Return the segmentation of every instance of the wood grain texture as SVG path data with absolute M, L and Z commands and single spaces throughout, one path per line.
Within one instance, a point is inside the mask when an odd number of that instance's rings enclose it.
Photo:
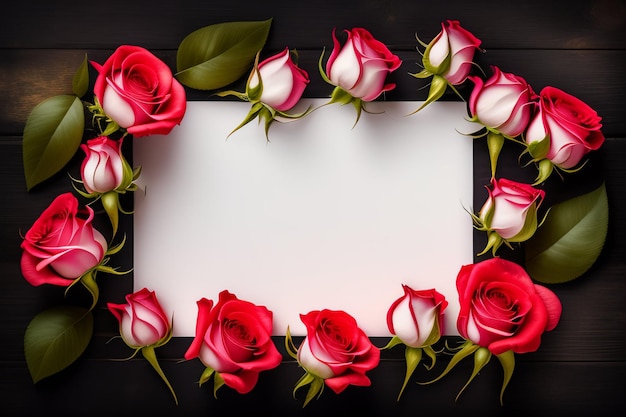
M 36 0 L 12 3 L 0 26 L 0 277 L 0 414 L 14 416 L 54 413 L 70 416 L 125 415 L 314 415 L 494 415 L 613 415 L 626 406 L 626 306 L 626 164 L 626 3 L 621 0 L 576 1 L 567 4 L 532 0 L 514 6 L 496 1 L 445 0 L 433 2 L 374 0 L 337 2 L 326 0 L 304 3 L 271 0 L 214 2 L 192 0 L 164 1 L 53 2 Z M 136 44 L 150 49 L 174 68 L 177 44 L 191 31 L 216 22 L 274 18 L 265 54 L 288 46 L 300 50 L 301 65 L 309 70 L 312 80 L 306 96 L 325 97 L 331 90 L 317 75 L 317 62 L 324 47 L 330 50 L 332 28 L 366 27 L 404 59 L 402 69 L 393 76 L 399 87 L 385 96 L 386 100 L 419 100 L 425 97 L 424 83 L 405 74 L 418 70 L 419 55 L 414 34 L 427 41 L 439 31 L 442 19 L 457 19 L 483 41 L 484 52 L 476 60 L 487 73 L 491 64 L 525 77 L 537 92 L 545 85 L 557 86 L 589 103 L 602 117 L 606 141 L 583 171 L 562 182 L 556 177 L 549 180 L 554 202 L 606 181 L 610 218 L 607 240 L 597 263 L 578 280 L 551 287 L 563 301 L 563 316 L 556 330 L 545 334 L 538 352 L 517 356 L 517 366 L 501 407 L 497 397 L 503 374 L 494 359 L 455 403 L 455 396 L 471 372 L 471 363 L 463 363 L 443 381 L 425 386 L 410 383 L 401 401 L 395 400 L 404 375 L 404 359 L 400 348 L 388 351 L 371 375 L 372 387 L 351 387 L 339 396 L 326 389 L 321 398 L 302 408 L 303 391 L 294 399 L 291 392 L 302 371 L 287 355 L 280 367 L 264 374 L 251 394 L 239 395 L 224 387 L 215 399 L 209 386 L 196 385 L 203 366 L 198 362 L 181 360 L 191 339 L 177 338 L 157 351 L 164 369 L 176 389 L 181 404 L 175 406 L 166 387 L 144 360 L 112 361 L 132 353 L 119 339 L 109 340 L 117 334 L 117 324 L 105 307 L 106 301 L 121 302 L 125 294 L 132 291 L 132 276 L 99 278 L 101 297 L 95 313 L 96 333 L 84 357 L 64 371 L 33 385 L 23 357 L 23 331 L 35 313 L 63 301 L 63 292 L 51 287 L 32 287 L 22 278 L 19 266 L 21 236 L 56 195 L 71 190 L 67 171 L 76 175 L 81 156 L 75 157 L 64 171 L 27 193 L 22 171 L 21 134 L 29 111 L 45 97 L 70 92 L 72 75 L 85 55 L 102 63 L 119 44 Z M 480 204 L 489 175 L 485 167 L 485 142 L 475 142 L 475 205 Z M 125 250 L 114 259 L 123 270 L 132 268 L 132 216 L 124 216 L 121 227 L 129 239 Z M 505 174 L 520 175 L 513 150 L 505 148 L 502 165 Z M 187 91 L 190 100 L 216 99 L 206 92 Z M 419 368 L 414 379 L 422 382 L 437 374 Z M 436 370 L 444 369 L 446 358 L 440 358 Z M 476 235 L 475 246 L 481 245 L 482 236 Z M 449 93 L 443 100 L 456 100 Z M 380 347 L 386 340 L 373 340 Z M 281 337 L 275 343 L 283 350 Z

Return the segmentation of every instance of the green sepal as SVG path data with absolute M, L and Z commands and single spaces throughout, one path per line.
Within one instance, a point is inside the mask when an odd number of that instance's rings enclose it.
M 527 150 L 530 155 L 533 159 L 533 160 L 538 161 L 545 158 L 549 150 L 550 146 L 550 140 L 548 135 L 541 140 L 533 141 L 527 145 Z
M 435 43 L 431 41 L 427 46 L 423 54 L 422 61 L 425 70 L 436 76 L 446 73 L 450 67 L 451 61 L 451 55 L 449 52 L 446 57 L 439 66 L 436 67 L 432 65 L 429 58 L 431 50 Z
M 380 348 L 380 350 L 383 350 L 390 349 L 396 346 L 404 343 L 398 336 L 394 335 L 384 347 Z
M 492 355 L 488 349 L 484 347 L 478 347 L 474 353 L 474 365 L 473 370 L 470 376 L 465 384 L 460 390 L 456 396 L 455 400 L 456 402 L 462 393 L 478 374 L 483 367 L 488 363 Z
M 161 368 L 156 357 L 155 350 L 153 346 L 146 346 L 141 348 L 141 352 L 144 357 L 150 364 L 159 375 L 165 383 L 169 389 L 174 398 L 176 404 L 178 405 L 178 400 L 174 390 Z
M 214 375 L 214 381 L 213 392 L 214 398 L 217 398 L 217 393 L 220 388 L 225 385 L 225 382 L 223 378 L 219 372 L 215 372 Z
M 535 186 L 540 184 L 546 181 L 552 173 L 554 169 L 554 164 L 550 160 L 546 159 L 541 159 L 537 164 L 538 169 L 538 173 L 536 178 L 532 185 Z
M 308 390 L 302 407 L 304 408 L 309 402 L 315 398 L 319 398 L 323 392 L 324 388 L 324 379 L 320 377 L 314 375 L 308 372 L 306 372 L 299 380 L 296 384 L 293 390 L 293 396 L 295 400 L 297 390 L 309 384 L 309 388 Z
M 472 341 L 466 340 L 453 356 L 448 364 L 444 370 L 439 376 L 429 381 L 423 382 L 419 382 L 419 384 L 424 385 L 430 384 L 435 382 L 441 379 L 446 375 L 462 360 L 471 355 L 481 347 L 477 345 L 475 345 Z
M 72 91 L 78 98 L 82 98 L 87 92 L 89 88 L 89 81 L 88 58 L 86 53 L 85 56 L 81 64 L 74 75 L 72 82 Z
M 83 137 L 85 121 L 83 104 L 79 98 L 73 95 L 59 95 L 47 99 L 38 104 L 31 112 L 28 117 L 24 128 L 22 145 L 23 155 L 23 164 L 27 190 L 29 191 L 36 185 L 51 177 L 58 172 L 68 163 L 78 150 Z
M 262 102 L 255 102 L 251 107 L 248 113 L 241 123 L 237 126 L 229 133 L 227 137 L 229 137 L 242 127 L 246 125 L 253 120 L 258 116 L 260 111 L 265 107 Z
M 248 100 L 252 102 L 256 102 L 260 100 L 263 90 L 263 84 L 261 75 L 258 66 L 260 51 L 258 51 L 255 57 L 253 68 L 246 84 L 246 93 Z M 258 79 L 258 84 L 254 87 L 250 87 L 250 83 L 254 75 L 255 73 Z
M 288 326 L 286 330 L 285 341 L 285 347 L 286 351 L 290 357 L 297 360 L 297 352 L 298 350 L 293 342 L 293 340 Z
M 180 44 L 177 51 L 176 62 L 177 71 L 175 76 L 179 82 L 188 87 L 199 90 L 212 90 L 224 87 L 236 81 L 248 71 L 258 51 L 262 50 L 267 39 L 272 21 L 272 18 L 262 21 L 248 21 L 220 23 L 201 28 L 187 35 Z
M 495 178 L 496 171 L 498 158 L 504 143 L 505 139 L 502 134 L 491 131 L 489 131 L 487 135 L 487 143 L 489 152 L 491 168 L 491 178 Z
M 89 271 L 82 276 L 78 280 L 88 291 L 92 297 L 92 303 L 89 309 L 90 311 L 93 310 L 96 305 L 99 298 L 99 288 L 95 279 L 96 271 L 95 269 Z
M 204 383 L 208 382 L 215 372 L 215 370 L 214 369 L 210 367 L 206 367 L 202 373 L 198 382 L 199 386 L 202 386 Z
M 41 312 L 35 316 L 27 326 L 24 338 L 24 350 L 27 366 L 34 384 L 35 383 L 64 369 L 77 360 L 82 354 L 88 345 L 93 333 L 93 317 L 91 311 L 81 307 L 73 306 L 58 306 Z
M 515 366 L 515 359 L 513 350 L 508 350 L 496 356 L 500 362 L 502 366 L 504 375 L 500 395 L 500 404 L 503 405 L 503 398 L 504 392 L 513 374 Z
M 428 105 L 442 97 L 448 86 L 447 80 L 443 77 L 438 75 L 434 75 L 431 82 L 427 99 L 425 100 L 419 108 L 408 114 L 411 115 L 417 113 Z
M 413 373 L 422 359 L 422 355 L 423 353 L 422 348 L 417 348 L 406 346 L 405 351 L 405 355 L 406 369 L 404 381 L 400 391 L 397 397 L 397 401 L 399 401 L 404 390 Z
M 116 235 L 118 229 L 119 219 L 119 194 L 115 191 L 109 191 L 101 195 L 101 199 L 103 207 L 110 221 L 112 228 L 112 238 Z

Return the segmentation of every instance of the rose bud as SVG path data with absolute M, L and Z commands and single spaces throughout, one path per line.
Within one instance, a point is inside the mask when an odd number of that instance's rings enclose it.
M 106 239 L 92 224 L 95 212 L 88 206 L 80 210 L 78 200 L 70 193 L 65 193 L 56 197 L 25 234 L 21 247 L 23 251 L 21 259 L 21 269 L 24 277 L 31 285 L 38 286 L 44 284 L 68 286 L 98 266 L 104 259 L 108 246 Z
M 496 66 L 492 66 L 493 74 L 486 82 L 479 77 L 469 76 L 470 80 L 474 82 L 475 86 L 470 96 L 469 107 L 473 121 L 481 123 L 489 130 L 503 135 L 509 138 L 515 138 L 525 131 L 531 117 L 535 101 L 537 96 L 529 85 L 522 77 L 509 73 L 503 72 Z
M 475 52 L 479 47 L 482 42 L 470 32 L 463 28 L 458 20 L 448 20 L 441 24 L 442 29 L 427 47 L 423 57 L 424 68 L 432 74 L 441 76 L 446 79 L 449 84 L 456 85 L 463 83 L 469 74 L 473 64 L 473 60 Z
M 509 242 L 523 242 L 530 238 L 538 228 L 538 220 L 537 211 L 545 196 L 545 191 L 537 189 L 530 185 L 503 178 L 499 179 L 491 178 L 491 189 L 487 188 L 489 195 L 480 211 L 478 216 L 473 216 L 478 229 L 488 232 L 488 242 L 486 247 L 479 255 L 485 254 L 491 248 L 494 255 L 503 242 L 509 246 Z
M 442 97 L 448 86 L 452 86 L 453 90 L 460 96 L 454 86 L 463 83 L 467 78 L 472 68 L 475 51 L 479 49 L 481 41 L 470 32 L 463 28 L 457 20 L 448 20 L 441 23 L 442 29 L 436 37 L 428 44 L 418 40 L 425 48 L 422 60 L 423 70 L 411 76 L 421 79 L 432 77 L 428 95 L 424 103 L 412 113 L 418 112 L 429 104 Z
M 356 99 L 364 101 L 372 101 L 385 91 L 389 91 L 396 87 L 394 83 L 386 83 L 386 79 L 389 74 L 399 68 L 402 62 L 399 57 L 391 52 L 386 45 L 374 38 L 368 30 L 361 28 L 354 28 L 346 32 L 348 37 L 345 43 L 342 47 L 333 30 L 332 34 L 334 46 L 333 50 L 326 64 L 326 76 L 330 83 L 340 88 Z
M 403 284 L 404 296 L 395 300 L 387 312 L 387 324 L 390 332 L 408 347 L 418 348 L 431 345 L 437 342 L 442 334 L 443 318 L 443 313 L 448 304 L 443 295 L 433 289 L 417 291 Z
M 273 313 L 264 306 L 258 306 L 248 301 L 240 300 L 233 294 L 225 290 L 220 293 L 218 303 L 213 306 L 213 301 L 203 298 L 197 302 L 198 310 L 195 338 L 185 354 L 185 359 L 190 360 L 197 357 L 207 367 L 200 380 L 201 385 L 215 373 L 220 375 L 214 379 L 214 392 L 221 386 L 220 381 L 242 394 L 250 392 L 257 383 L 260 372 L 277 367 L 282 360 L 282 356 L 278 351 L 271 338 L 273 322 Z
M 81 177 L 86 191 L 91 194 L 101 194 L 116 190 L 117 191 L 124 191 L 131 185 L 133 178 L 133 173 L 132 169 L 122 154 L 122 138 L 118 142 L 107 137 L 103 136 L 88 140 L 85 144 L 81 144 L 81 149 L 85 152 L 86 156 L 81 165 Z
M 158 300 L 154 291 L 144 288 L 134 293 L 126 296 L 126 304 L 120 304 L 108 303 L 107 306 L 110 312 L 118 319 L 120 328 L 120 334 L 127 345 L 135 349 L 147 346 L 160 346 L 167 342 L 171 336 L 172 328 L 170 321 L 165 313 Z
M 407 367 L 404 383 L 397 399 L 399 399 L 410 377 L 420 361 L 424 352 L 431 358 L 430 370 L 435 365 L 436 353 L 431 346 L 439 340 L 442 333 L 444 311 L 448 304 L 444 296 L 434 289 L 426 290 L 415 290 L 403 284 L 404 295 L 393 302 L 387 313 L 387 323 L 389 330 L 394 336 L 383 349 L 387 349 L 399 344 L 405 344 L 405 355 Z
M 158 134 L 168 134 L 174 127 L 181 122 L 186 110 L 186 94 L 184 88 L 174 77 L 169 67 L 149 51 L 139 46 L 122 45 L 109 57 L 103 65 L 91 62 L 98 73 L 94 86 L 94 93 L 98 102 L 93 109 L 103 113 L 117 125 L 136 137 Z M 107 128 L 106 134 L 116 130 Z
M 380 350 L 372 344 L 365 332 L 359 328 L 355 319 L 344 311 L 324 310 L 319 311 L 312 311 L 300 317 L 306 328 L 306 336 L 296 351 L 288 331 L 287 334 L 287 344 L 290 353 L 307 372 L 306 384 L 310 384 L 306 405 L 311 398 L 320 393 L 325 384 L 338 394 L 345 390 L 349 385 L 362 386 L 368 386 L 372 383 L 365 373 L 378 365 L 380 357 Z M 296 390 L 304 385 L 298 384 Z
M 300 99 L 306 87 L 310 82 L 307 72 L 300 68 L 293 62 L 289 49 L 285 48 L 282 52 L 266 59 L 258 65 L 258 71 L 253 72 L 248 82 L 248 89 L 252 90 L 258 87 L 260 77 L 262 84 L 261 93 L 257 100 L 278 111 L 283 112 L 289 110 L 295 106 Z
M 158 362 L 155 352 L 155 348 L 162 346 L 172 338 L 172 324 L 158 300 L 154 291 L 145 288 L 126 296 L 126 304 L 107 303 L 108 310 L 118 319 L 121 337 L 128 346 L 141 352 L 144 357 L 167 385 L 176 403 L 178 404 L 177 397 L 173 388 L 166 377 Z
M 551 174 L 553 165 L 565 171 L 575 171 L 577 166 L 585 155 L 591 151 L 599 149 L 606 139 L 602 133 L 601 117 L 588 105 L 579 99 L 555 87 L 547 86 L 539 93 L 539 100 L 538 111 L 530 123 L 526 132 L 525 137 L 529 152 L 535 161 L 539 161 L 540 170 L 536 183 L 544 181 Z

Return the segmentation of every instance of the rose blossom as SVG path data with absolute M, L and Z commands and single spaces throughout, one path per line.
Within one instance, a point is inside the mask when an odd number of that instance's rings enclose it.
M 106 253 L 108 246 L 107 242 L 103 235 L 93 227 L 92 222 L 95 212 L 88 206 L 79 211 L 78 200 L 70 193 L 65 193 L 56 197 L 53 202 L 49 205 L 26 233 L 21 246 L 23 253 L 21 259 L 21 270 L 26 280 L 31 284 L 37 286 L 44 284 L 49 284 L 63 286 L 69 286 L 73 281 L 101 263 Z
M 362 28 L 354 28 L 346 32 L 348 36 L 346 42 L 342 47 L 336 37 L 334 29 L 332 34 L 334 47 L 326 65 L 326 73 L 331 83 L 348 92 L 351 96 L 364 101 L 371 101 L 378 97 L 382 92 L 392 90 L 396 86 L 392 83 L 384 84 L 388 74 L 400 67 L 402 62 L 399 57 L 394 54 L 381 42 L 377 40 L 366 30 Z
M 526 132 L 526 144 L 542 141 L 545 137 L 549 142 L 549 149 L 545 155 L 532 155 L 536 157 L 544 157 L 560 168 L 567 169 L 574 168 L 589 151 L 599 149 L 605 139 L 601 129 L 601 119 L 593 109 L 581 100 L 554 87 L 546 86 L 539 94 L 539 108 L 537 113 L 530 123 Z
M 545 196 L 545 191 L 535 188 L 530 185 L 503 178 L 498 179 L 492 178 L 491 183 L 492 189 L 487 188 L 489 195 L 479 213 L 479 217 L 485 228 L 496 233 L 502 238 L 512 242 L 519 242 L 524 241 L 531 237 L 538 227 L 537 210 Z
M 126 344 L 133 348 L 137 348 L 154 345 L 161 345 L 169 340 L 172 328 L 169 320 L 159 302 L 154 291 L 144 288 L 134 293 L 126 296 L 126 304 L 120 304 L 108 303 L 107 306 L 110 312 L 118 319 L 120 328 L 120 333 Z
M 292 61 L 289 49 L 285 48 L 282 52 L 266 59 L 258 65 L 258 71 L 253 72 L 247 87 L 253 89 L 259 85 L 259 74 L 262 82 L 262 91 L 259 100 L 276 110 L 283 112 L 288 110 L 295 106 L 300 99 L 309 81 L 308 73 L 299 67 Z
M 387 324 L 390 332 L 401 340 L 405 345 L 415 348 L 431 345 L 439 340 L 442 333 L 443 319 L 443 313 L 448 304 L 444 296 L 434 289 L 426 290 L 415 290 L 403 284 L 404 295 L 393 302 L 387 313 Z
M 380 357 L 379 349 L 373 345 L 367 335 L 359 328 L 355 319 L 344 311 L 336 311 L 324 309 L 320 311 L 312 311 L 300 317 L 306 328 L 306 336 L 297 351 L 297 358 L 300 365 L 309 372 L 317 377 L 324 379 L 325 384 L 336 393 L 340 393 L 350 385 L 363 386 L 369 386 L 371 382 L 365 373 L 378 365 Z
M 131 134 L 137 137 L 155 134 L 168 134 L 182 119 L 186 110 L 186 94 L 184 88 L 174 77 L 169 67 L 145 48 L 123 44 L 102 65 L 92 62 L 98 73 L 94 86 L 94 93 L 106 115 Z
M 501 258 L 492 258 L 478 263 L 463 266 L 459 271 L 456 282 L 459 297 L 460 309 L 457 321 L 457 327 L 461 336 L 477 345 L 488 349 L 492 354 L 497 355 L 510 351 L 517 353 L 534 352 L 540 345 L 542 334 L 555 328 L 560 319 L 562 307 L 559 299 L 552 291 L 545 287 L 534 283 L 524 269 L 515 263 Z
M 490 129 L 508 137 L 513 138 L 524 132 L 530 120 L 536 95 L 530 86 L 522 77 L 501 71 L 498 67 L 492 65 L 493 75 L 485 82 L 480 77 L 472 76 L 468 77 L 475 85 L 470 96 L 469 103 L 470 112 L 474 119 Z
M 123 156 L 122 151 L 122 140 L 116 141 L 106 137 L 103 136 L 88 140 L 85 144 L 81 144 L 81 149 L 85 152 L 86 156 L 81 165 L 81 175 L 84 186 L 88 193 L 105 193 L 118 189 L 125 189 L 132 181 L 132 169 Z
M 214 306 L 213 301 L 203 298 L 197 302 L 198 312 L 195 338 L 185 354 L 185 359 L 189 360 L 198 357 L 203 364 L 221 375 L 226 385 L 243 394 L 252 390 L 256 384 L 260 372 L 277 367 L 282 360 L 282 356 L 278 351 L 271 338 L 273 322 L 273 313 L 264 306 L 258 306 L 248 301 L 240 300 L 233 294 L 225 290 L 220 292 L 218 303 Z
M 456 85 L 460 84 L 465 81 L 470 71 L 473 64 L 473 59 L 475 51 L 479 48 L 481 41 L 470 32 L 463 28 L 457 20 L 448 20 L 441 23 L 442 29 L 436 37 L 429 44 L 424 54 L 423 61 L 426 70 L 433 74 L 443 76 L 449 84 Z

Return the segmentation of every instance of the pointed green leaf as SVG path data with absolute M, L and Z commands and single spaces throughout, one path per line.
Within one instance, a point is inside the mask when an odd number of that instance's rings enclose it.
M 84 128 L 84 112 L 83 105 L 80 99 L 72 95 L 60 95 L 46 99 L 34 108 L 27 119 L 23 134 L 23 161 L 25 177 L 28 190 L 60 171 L 70 160 L 79 148 L 82 139 Z
M 87 92 L 89 87 L 89 78 L 88 61 L 87 54 L 85 54 L 85 58 L 78 69 L 73 78 L 72 87 L 73 92 L 76 96 L 80 98 L 84 96 Z
M 39 381 L 62 370 L 71 364 L 83 353 L 91 338 L 93 330 L 93 317 L 90 311 L 81 307 L 69 306 L 60 306 L 43 311 L 33 318 L 26 330 L 24 340 L 24 348 L 27 365 L 34 383 Z
M 267 39 L 272 19 L 261 21 L 229 22 L 206 26 L 187 35 L 180 44 L 177 53 L 177 72 L 175 76 L 183 85 L 200 90 L 211 90 L 221 88 L 235 81 L 248 72 L 254 61 L 255 56 L 263 47 Z
M 547 216 L 544 222 L 531 239 L 526 242 L 526 268 L 531 277 L 541 282 L 550 284 L 566 282 L 578 277 L 588 270 L 598 257 L 604 244 L 608 228 L 608 202 L 605 183 L 592 192 L 571 199 L 553 206 Z

